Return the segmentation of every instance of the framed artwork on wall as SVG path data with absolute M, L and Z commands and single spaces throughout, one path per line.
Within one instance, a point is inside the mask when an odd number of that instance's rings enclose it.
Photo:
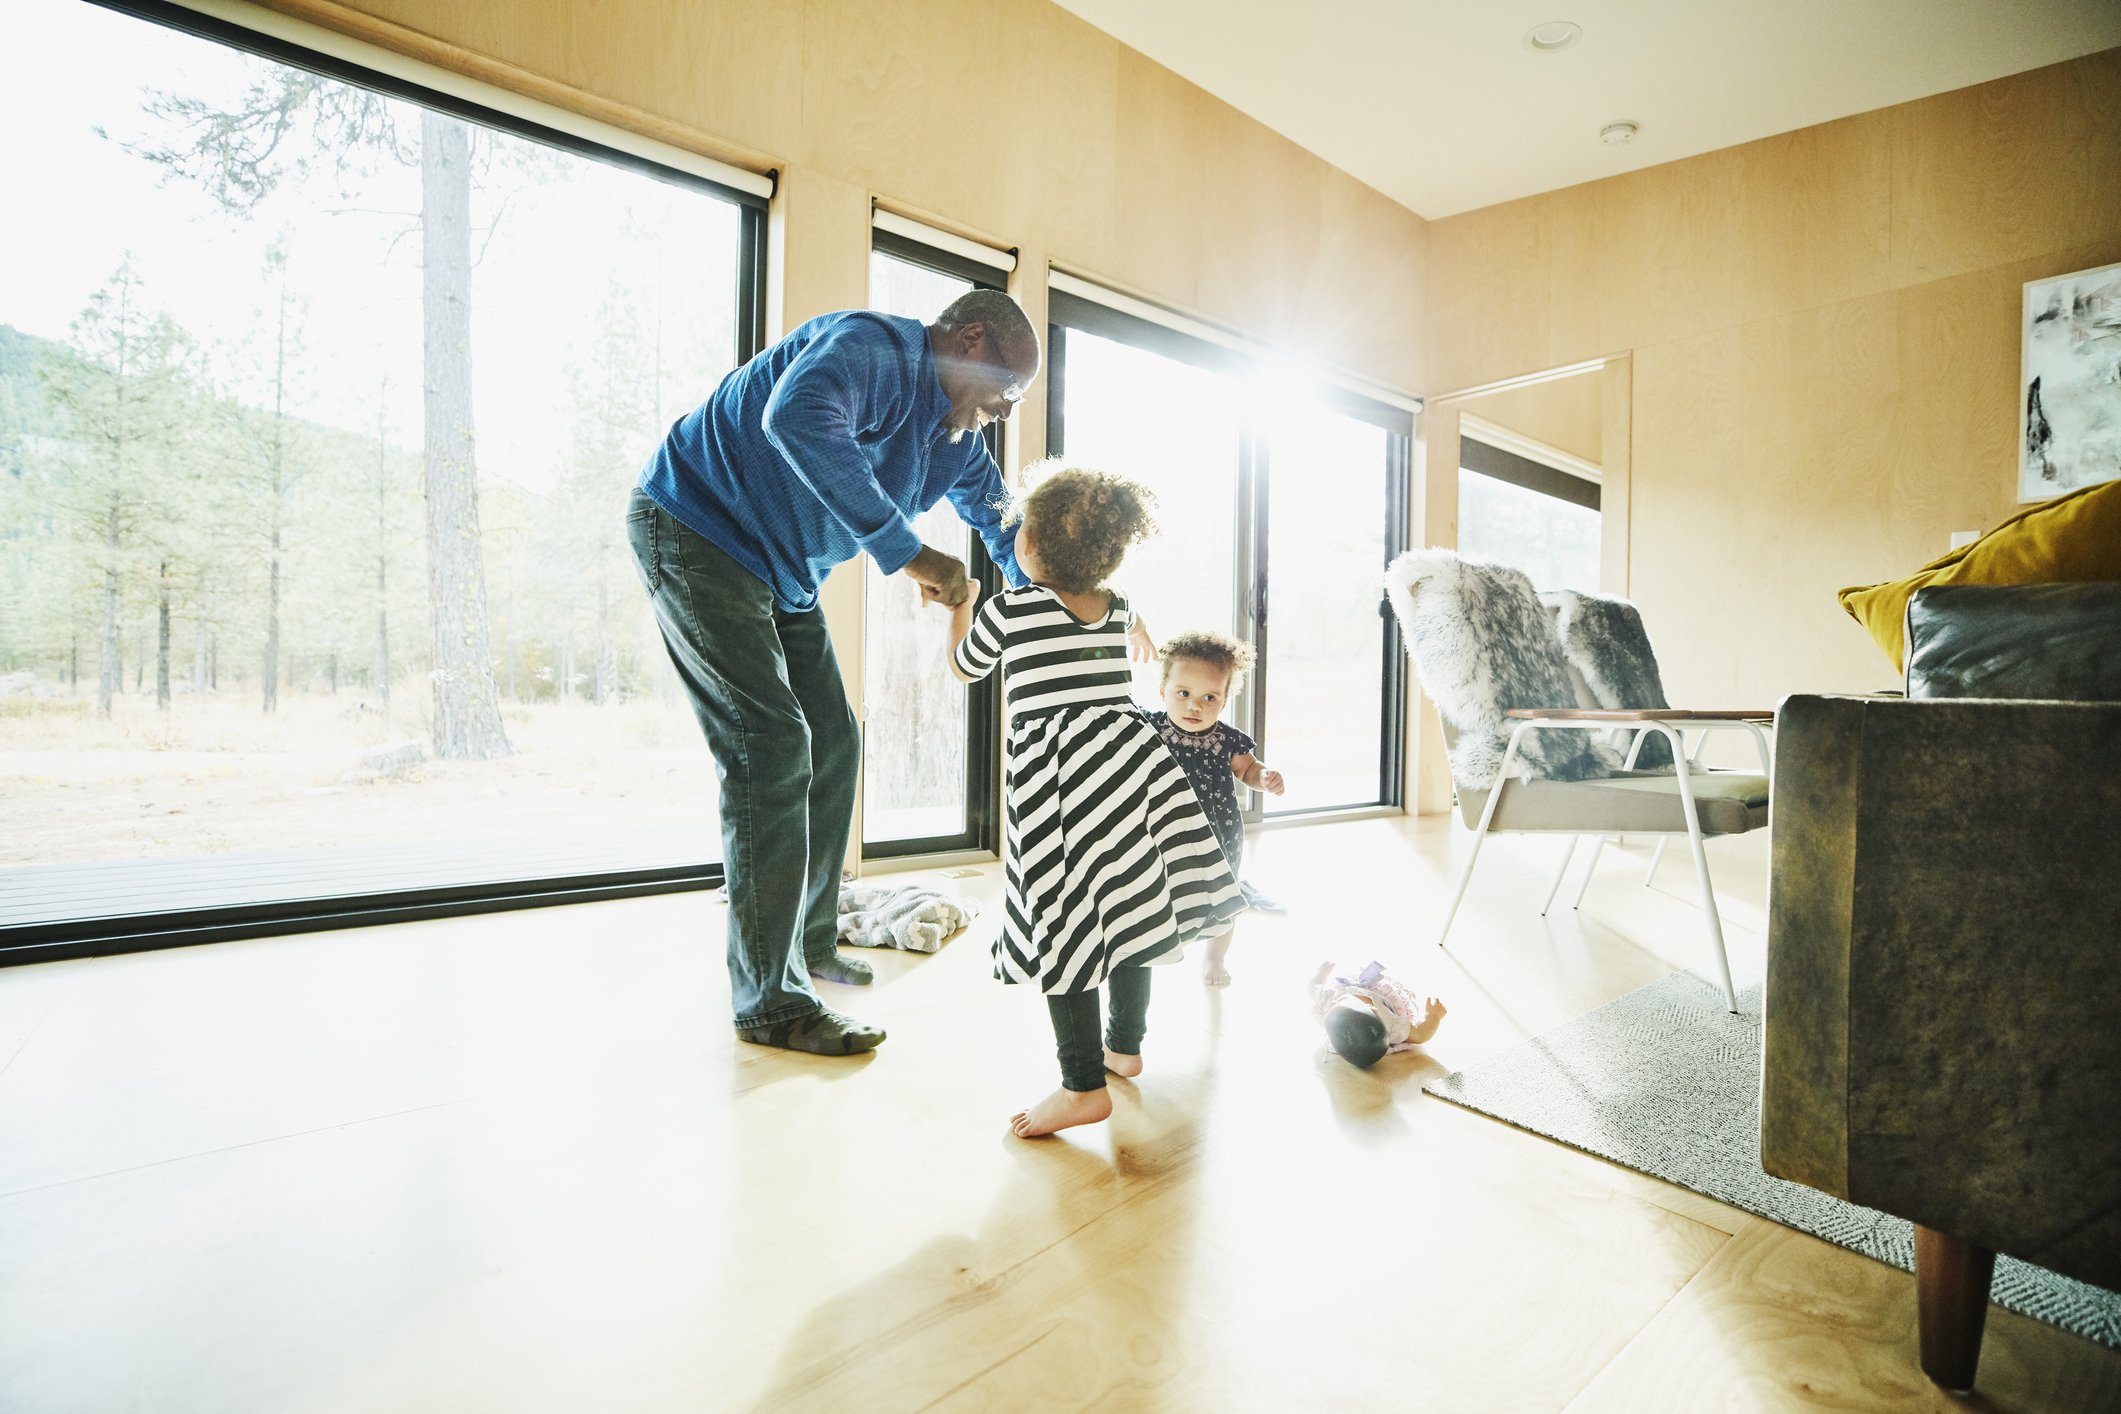
M 2042 501 L 2091 484 L 2121 479 L 2121 263 L 2029 282 L 2023 286 L 2019 440 L 2018 501 Z

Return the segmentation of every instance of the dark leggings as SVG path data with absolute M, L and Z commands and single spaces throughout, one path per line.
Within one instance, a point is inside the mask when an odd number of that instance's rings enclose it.
M 1047 997 L 1064 1088 L 1071 1091 L 1090 1091 L 1106 1086 L 1103 1050 L 1107 1047 L 1120 1054 L 1138 1054 L 1145 1031 L 1151 984 L 1149 969 L 1138 966 L 1121 966 L 1110 971 L 1105 985 L 1111 994 L 1109 1031 L 1100 1037 L 1100 999 L 1097 988 Z

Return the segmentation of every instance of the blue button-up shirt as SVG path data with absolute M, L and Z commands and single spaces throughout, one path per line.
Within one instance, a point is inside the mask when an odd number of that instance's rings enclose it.
M 967 431 L 955 444 L 942 424 L 950 405 L 938 381 L 926 327 L 916 320 L 864 311 L 849 311 L 813 318 L 727 376 L 704 404 L 675 423 L 642 472 L 640 487 L 658 505 L 765 581 L 781 609 L 800 612 L 815 608 L 820 585 L 831 568 L 865 550 L 887 574 L 904 568 L 923 546 L 909 519 L 948 497 L 966 523 L 978 532 L 1011 585 L 1025 582 L 1014 558 L 1015 528 L 999 525 L 1002 477 L 981 436 Z

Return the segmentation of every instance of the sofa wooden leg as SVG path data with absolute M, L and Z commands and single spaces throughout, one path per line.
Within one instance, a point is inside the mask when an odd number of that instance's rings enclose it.
M 1950 1391 L 1967 1391 L 1973 1387 L 1984 1329 L 1996 1253 L 1949 1235 L 1918 1225 L 1914 1228 L 1921 1368 L 1931 1381 Z

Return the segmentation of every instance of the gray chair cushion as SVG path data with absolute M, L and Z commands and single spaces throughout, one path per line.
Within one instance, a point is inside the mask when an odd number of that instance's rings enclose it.
M 1675 774 L 1636 771 L 1588 782 L 1511 782 L 1506 788 L 1490 828 L 1495 831 L 1597 833 L 1685 832 L 1686 824 Z M 1689 777 L 1704 835 L 1737 834 L 1764 827 L 1769 821 L 1769 780 L 1765 776 L 1736 772 L 1698 772 Z M 1461 789 L 1458 796 L 1462 819 L 1477 830 L 1488 791 Z

